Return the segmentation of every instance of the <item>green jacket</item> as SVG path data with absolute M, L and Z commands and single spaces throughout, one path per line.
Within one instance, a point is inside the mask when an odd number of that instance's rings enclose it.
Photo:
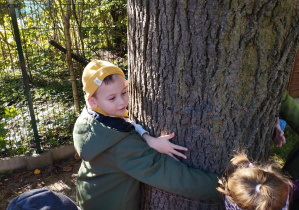
M 130 132 L 119 132 L 105 126 L 92 118 L 85 108 L 76 122 L 73 133 L 75 149 L 83 160 L 78 174 L 77 183 L 77 201 L 82 209 L 101 209 L 114 210 L 128 209 L 130 210 L 139 209 L 140 182 L 177 194 L 202 200 L 221 201 L 222 198 L 216 189 L 217 181 L 217 175 L 210 173 L 206 173 L 198 169 L 191 168 L 182 163 L 176 161 L 167 155 L 161 154 L 150 148 L 142 138 L 133 130 Z
M 299 106 L 294 100 L 288 93 L 289 92 L 285 91 L 281 104 L 281 106 L 279 112 L 280 118 L 286 121 L 289 126 L 298 134 L 299 134 Z

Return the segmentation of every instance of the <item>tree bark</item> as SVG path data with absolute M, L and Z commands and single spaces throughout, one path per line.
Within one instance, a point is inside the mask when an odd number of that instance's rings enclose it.
M 264 160 L 268 158 L 275 123 L 283 93 L 285 89 L 299 41 L 299 17 L 296 8 L 296 4 L 293 0 L 279 1 L 264 0 L 258 1 L 245 0 L 233 1 L 159 0 L 128 0 L 128 62 L 131 100 L 130 113 L 133 119 L 141 123 L 149 130 L 151 134 L 157 136 L 175 131 L 176 137 L 172 142 L 188 147 L 187 160 L 181 160 L 188 165 L 206 171 L 222 173 L 234 150 L 241 148 L 245 149 L 250 158 L 257 160 Z M 183 209 L 216 209 L 222 207 L 172 196 L 159 190 L 144 186 L 143 190 L 142 209 L 161 209 L 161 205 L 168 209 L 178 209 L 176 203 L 180 203 Z

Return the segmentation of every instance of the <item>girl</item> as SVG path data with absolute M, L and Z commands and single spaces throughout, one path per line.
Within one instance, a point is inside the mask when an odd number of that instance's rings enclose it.
M 230 162 L 222 178 L 219 179 L 217 190 L 221 193 L 225 195 L 225 201 L 226 209 L 246 209 L 269 210 L 267 209 L 275 210 L 288 209 L 289 197 L 292 187 L 291 181 L 289 180 L 273 168 L 273 165 L 262 166 L 254 165 L 249 161 L 246 155 L 243 152 L 236 155 Z

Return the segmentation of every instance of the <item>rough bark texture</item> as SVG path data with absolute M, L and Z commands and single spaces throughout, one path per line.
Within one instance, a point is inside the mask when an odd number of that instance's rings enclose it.
M 274 1 L 269 0 L 253 1 L 249 0 L 229 1 L 167 0 L 128 0 L 128 29 L 129 73 L 131 100 L 130 114 L 136 121 L 141 122 L 152 134 L 157 136 L 174 131 L 177 135 L 173 142 L 189 147 L 188 159 L 183 162 L 190 166 L 208 171 L 219 173 L 223 171 L 233 151 L 241 147 L 245 149 L 250 157 L 256 160 L 262 160 L 268 157 L 272 136 L 281 99 L 284 92 L 299 41 L 298 6 L 298 0 Z M 185 199 L 174 198 L 158 190 L 145 186 L 142 202 L 144 209 L 180 209 L 189 209 L 191 204 L 193 209 L 218 209 L 214 206 L 208 207 L 204 204 L 194 201 L 189 205 Z M 181 203 L 182 207 L 172 206 Z

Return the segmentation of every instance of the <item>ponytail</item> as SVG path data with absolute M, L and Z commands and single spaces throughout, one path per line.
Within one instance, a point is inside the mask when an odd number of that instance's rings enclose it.
M 220 193 L 224 194 L 227 201 L 242 209 L 257 209 L 261 210 L 270 209 L 282 209 L 288 201 L 289 194 L 291 191 L 292 185 L 290 180 L 274 169 L 273 164 L 269 164 L 265 166 L 261 166 L 256 164 L 252 164 L 243 151 L 232 158 L 223 176 L 219 179 L 217 189 Z

